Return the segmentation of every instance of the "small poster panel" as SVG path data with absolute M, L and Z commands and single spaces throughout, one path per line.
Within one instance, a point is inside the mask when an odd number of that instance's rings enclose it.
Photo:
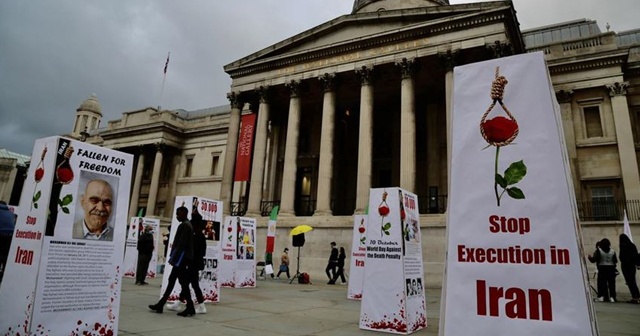
M 400 334 L 410 334 L 427 326 L 423 276 L 422 255 L 420 239 L 418 205 L 417 196 L 400 188 L 378 188 L 370 190 L 368 222 L 366 233 L 366 262 L 365 266 L 361 308 L 359 325 L 361 329 Z
M 362 296 L 366 255 L 367 231 L 367 221 L 368 215 L 355 215 L 354 218 L 351 258 L 350 262 L 347 298 L 356 300 L 360 300 Z
M 456 67 L 454 74 L 452 157 L 447 230 L 448 244 L 439 333 L 453 336 L 470 334 L 481 335 L 597 335 L 596 320 L 588 288 L 584 256 L 580 249 L 577 209 L 569 169 L 560 114 L 542 51 Z
M 221 251 L 222 257 L 220 261 L 219 278 L 222 287 L 235 288 L 235 281 L 237 250 L 237 235 L 240 217 L 230 216 L 226 216 L 220 242 L 221 246 Z
M 117 336 L 123 258 L 133 159 L 129 154 L 62 137 L 51 137 L 36 141 L 28 174 L 23 189 L 15 232 L 0 293 L 1 314 L 0 319 L 0 334 L 13 335 L 21 334 L 74 335 L 105 333 Z
M 237 253 L 235 279 L 235 288 L 256 288 L 256 265 L 255 258 L 256 238 L 256 218 L 239 217 L 239 222 L 237 240 Z
M 160 233 L 160 223 L 159 219 L 140 217 L 131 217 L 128 229 L 127 236 L 123 268 L 124 270 L 124 277 L 135 278 L 137 267 L 138 252 L 137 247 L 138 238 L 147 225 L 151 225 L 152 229 L 151 233 L 154 237 L 154 248 L 147 272 L 147 278 L 156 278 L 158 251 L 158 244 Z
M 219 302 L 220 296 L 220 286 L 217 273 L 218 269 L 218 259 L 220 247 L 219 241 L 207 239 L 207 248 L 205 256 L 205 269 L 200 272 L 200 279 L 199 284 L 204 296 L 206 302 Z M 184 205 L 188 210 L 187 218 L 191 220 L 195 214 L 200 214 L 205 225 L 204 232 L 206 238 L 208 224 L 210 221 L 213 228 L 213 222 L 220 222 L 223 211 L 223 202 L 204 198 L 196 196 L 178 196 L 175 198 L 174 211 Z M 172 245 L 180 223 L 174 215 L 172 222 L 170 236 L 172 240 L 169 242 L 167 255 L 171 255 Z M 173 267 L 166 261 L 165 268 L 160 295 L 164 292 L 168 285 L 168 279 Z M 180 284 L 176 282 L 167 301 L 173 301 L 178 300 L 181 289 Z M 195 301 L 195 295 L 191 289 L 191 295 Z

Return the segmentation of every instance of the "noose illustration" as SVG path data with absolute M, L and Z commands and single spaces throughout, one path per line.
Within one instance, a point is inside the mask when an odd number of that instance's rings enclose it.
M 480 122 L 480 133 L 490 146 L 496 146 L 496 151 L 494 169 L 494 191 L 496 198 L 497 206 L 500 206 L 500 201 L 502 196 L 505 192 L 511 197 L 515 199 L 524 199 L 524 193 L 519 188 L 510 186 L 520 181 L 526 173 L 526 167 L 522 161 L 515 162 L 510 165 L 505 172 L 504 176 L 498 173 L 499 159 L 500 148 L 511 144 L 519 134 L 519 126 L 515 118 L 504 103 L 504 97 L 505 87 L 509 80 L 499 74 L 499 67 L 496 67 L 495 74 L 495 78 L 492 83 L 490 95 L 492 102 L 483 115 Z M 506 116 L 498 116 L 487 120 L 487 117 L 497 104 L 506 112 Z M 499 186 L 503 189 L 500 193 Z

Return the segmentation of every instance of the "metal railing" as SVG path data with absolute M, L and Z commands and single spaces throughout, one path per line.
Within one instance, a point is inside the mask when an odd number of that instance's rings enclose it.
M 270 214 L 274 207 L 280 205 L 280 201 L 276 201 L 262 201 L 261 204 L 261 216 L 266 217 L 270 216 Z
M 420 214 L 444 214 L 447 208 L 447 199 L 448 201 L 447 195 L 440 195 L 436 197 L 429 196 L 425 195 L 418 195 L 419 211 Z
M 230 202 L 230 215 L 233 216 L 243 216 L 246 214 L 247 208 L 247 204 L 244 200 L 240 202 Z
M 640 200 L 602 200 L 600 201 L 577 201 L 578 213 L 581 221 L 616 221 L 623 220 L 624 214 L 624 210 L 626 209 L 628 220 L 640 220 Z

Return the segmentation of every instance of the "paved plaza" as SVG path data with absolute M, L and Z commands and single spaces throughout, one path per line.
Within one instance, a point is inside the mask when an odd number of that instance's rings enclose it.
M 163 314 L 152 313 L 146 306 L 156 302 L 160 293 L 161 278 L 149 280 L 150 284 L 146 286 L 135 286 L 134 279 L 127 278 L 123 280 L 119 327 L 119 335 L 157 336 L 237 335 L 323 335 L 327 336 L 387 334 L 360 330 L 358 324 L 360 309 L 360 302 L 346 299 L 347 286 L 339 285 L 326 285 L 323 277 L 309 285 L 303 285 L 283 280 L 259 280 L 255 289 L 237 289 L 223 288 L 221 292 L 221 302 L 216 304 L 207 304 L 208 313 L 185 318 L 177 316 L 175 312 L 165 309 Z M 640 306 L 626 303 L 596 303 L 597 316 L 601 336 L 623 336 L 640 335 Z M 428 327 L 411 335 L 437 335 L 441 288 L 428 288 L 426 292 L 427 304 Z M 620 299 L 628 299 L 626 288 L 621 288 Z

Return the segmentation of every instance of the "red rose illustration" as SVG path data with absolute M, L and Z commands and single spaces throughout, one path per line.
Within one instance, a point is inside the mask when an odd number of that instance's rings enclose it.
M 492 103 L 483 115 L 480 122 L 480 133 L 490 146 L 496 146 L 494 178 L 494 191 L 498 207 L 500 205 L 501 197 L 506 193 L 511 197 L 515 199 L 524 199 L 525 197 L 521 189 L 511 186 L 523 179 L 526 174 L 526 166 L 522 160 L 517 162 L 512 163 L 502 175 L 498 172 L 500 148 L 511 144 L 519 134 L 519 127 L 515 118 L 504 103 L 504 93 L 505 87 L 508 82 L 505 77 L 499 75 L 499 68 L 496 68 L 495 75 L 495 79 L 492 84 L 491 93 Z M 508 116 L 497 116 L 491 119 L 486 119 L 496 105 L 497 102 Z

